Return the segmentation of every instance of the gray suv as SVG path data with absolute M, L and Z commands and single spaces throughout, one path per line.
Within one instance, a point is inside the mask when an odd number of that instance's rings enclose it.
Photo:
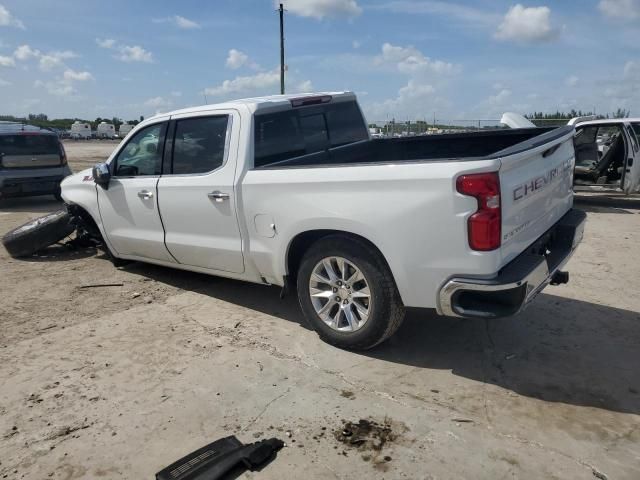
M 30 125 L 10 122 L 0 122 L 0 199 L 4 198 L 53 194 L 60 201 L 60 183 L 64 178 L 72 173 L 68 165 L 65 150 L 56 133 L 50 130 Z

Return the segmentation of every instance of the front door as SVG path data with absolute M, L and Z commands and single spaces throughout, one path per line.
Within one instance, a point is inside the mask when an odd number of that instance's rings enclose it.
M 164 120 L 145 127 L 131 137 L 110 164 L 112 177 L 107 189 L 98 186 L 98 204 L 103 225 L 111 247 L 118 256 L 133 256 L 169 262 L 175 262 L 164 245 L 164 233 L 158 209 L 157 196 L 157 185 L 161 172 L 164 143 L 168 122 Z
M 179 263 L 208 269 L 239 273 L 244 271 L 241 237 L 236 212 L 236 192 L 234 186 L 241 125 L 239 114 L 234 110 L 221 110 L 174 116 L 170 125 L 163 174 L 158 183 L 158 199 L 160 212 L 165 230 L 165 243 L 170 253 Z

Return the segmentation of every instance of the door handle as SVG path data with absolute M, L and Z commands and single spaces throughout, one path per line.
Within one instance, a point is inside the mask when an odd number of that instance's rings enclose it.
M 144 199 L 149 199 L 153 197 L 153 192 L 151 192 L 147 190 L 141 190 L 143 191 L 139 191 L 137 195 L 141 198 Z
M 208 192 L 207 196 L 217 202 L 222 202 L 226 200 L 229 200 L 230 196 L 228 193 L 224 193 L 219 191 L 214 191 L 209 193 Z

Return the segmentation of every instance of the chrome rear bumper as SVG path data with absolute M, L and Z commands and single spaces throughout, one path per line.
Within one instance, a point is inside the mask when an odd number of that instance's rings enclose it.
M 559 275 L 561 269 L 569 260 L 583 237 L 586 214 L 580 210 L 572 209 L 566 214 L 549 230 L 524 252 L 502 269 L 494 279 L 479 279 L 455 277 L 446 282 L 439 292 L 439 314 L 449 316 L 479 318 L 495 318 L 513 315 L 519 312 L 551 282 L 566 283 L 568 277 Z

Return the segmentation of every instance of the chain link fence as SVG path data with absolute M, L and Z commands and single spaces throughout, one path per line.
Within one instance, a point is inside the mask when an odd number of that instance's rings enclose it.
M 436 119 L 435 121 L 417 120 L 397 121 L 399 120 L 369 121 L 370 133 L 375 136 L 390 137 L 399 137 L 436 134 L 458 133 L 489 130 L 494 129 L 507 128 L 501 124 L 499 119 L 486 119 L 442 120 Z M 569 119 L 533 119 L 532 122 L 539 127 L 550 127 L 566 125 Z

